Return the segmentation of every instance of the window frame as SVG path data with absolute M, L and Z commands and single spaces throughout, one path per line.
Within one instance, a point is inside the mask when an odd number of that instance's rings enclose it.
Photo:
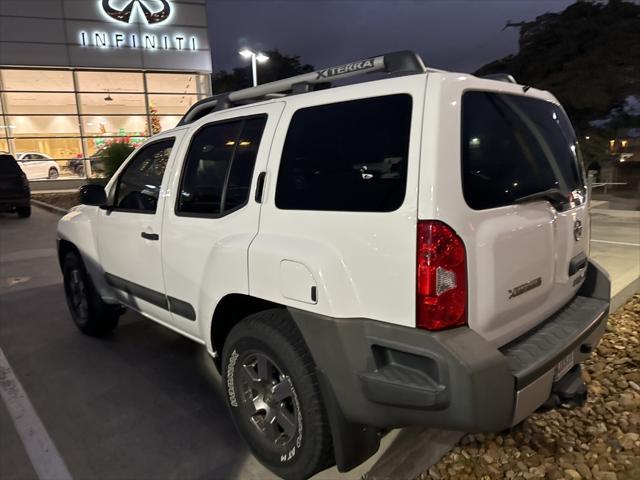
M 378 215 L 390 214 L 398 211 L 403 208 L 407 200 L 407 195 L 410 177 L 409 172 L 411 158 L 411 145 L 414 137 L 412 132 L 414 125 L 418 120 L 415 115 L 416 98 L 414 93 L 408 90 L 403 90 L 399 91 L 387 92 L 382 94 L 353 98 L 346 98 L 338 100 L 301 106 L 292 111 L 289 119 L 288 124 L 285 128 L 284 139 L 279 155 L 275 183 L 273 190 L 273 200 L 275 208 L 279 211 L 286 212 L 302 212 L 340 214 L 355 214 Z M 296 114 L 301 111 L 312 108 L 326 106 L 333 106 L 344 103 L 383 98 L 393 96 L 405 96 L 409 97 L 410 102 L 408 114 L 409 118 L 407 145 L 406 172 L 403 196 L 401 201 L 397 207 L 392 210 L 343 210 L 321 209 L 283 208 L 277 204 L 277 196 L 280 172 L 282 167 L 282 161 L 284 150 L 287 144 L 288 136 Z
M 115 206 L 117 201 L 120 188 L 121 179 L 131 166 L 135 159 L 148 148 L 161 143 L 169 141 L 173 142 L 172 147 L 171 145 L 172 150 L 166 166 L 162 176 L 160 187 L 161 188 L 165 178 L 165 175 L 170 167 L 169 163 L 173 154 L 173 148 L 175 147 L 176 137 L 174 136 L 170 136 L 157 139 L 141 146 L 139 150 L 134 152 L 133 156 L 131 157 L 117 177 L 115 183 L 115 187 L 113 190 L 113 206 L 108 210 L 111 212 L 134 213 L 148 215 L 156 215 L 158 212 L 158 207 L 154 212 L 148 211 L 119 208 Z
M 174 215 L 177 217 L 183 217 L 213 219 L 218 219 L 234 213 L 242 209 L 248 205 L 251 197 L 251 193 L 256 171 L 255 167 L 266 127 L 269 117 L 269 113 L 258 113 L 250 115 L 223 119 L 216 121 L 209 122 L 200 126 L 190 137 L 189 144 L 183 159 L 182 165 L 180 169 L 180 176 L 174 206 Z M 256 159 L 251 177 L 249 194 L 244 202 L 230 210 L 222 211 L 218 214 L 185 212 L 180 211 L 180 202 L 181 194 L 190 153 L 192 149 L 195 137 L 205 128 L 237 122 L 241 124 L 238 136 L 225 177 L 221 198 L 221 209 L 223 208 L 227 190 L 230 175 L 237 151 L 239 136 L 242 134 L 246 120 L 260 119 L 261 118 L 265 120 L 265 124 L 256 155 Z
M 480 212 L 512 207 L 519 205 L 515 203 L 510 203 L 484 208 L 477 208 L 469 203 L 465 190 L 465 183 L 464 156 L 465 141 L 463 127 L 464 119 L 464 96 L 468 93 L 480 93 L 511 96 L 531 99 L 558 107 L 564 114 L 573 132 L 575 141 L 578 145 L 580 144 L 573 123 L 562 105 L 549 99 L 529 96 L 517 92 L 505 91 L 491 90 L 480 88 L 465 88 L 460 93 L 460 115 L 459 119 L 460 147 L 459 155 L 460 177 L 460 191 L 467 207 L 476 212 Z M 588 190 L 586 184 L 586 180 L 584 163 L 580 159 L 580 155 L 576 154 L 576 158 L 573 160 L 580 183 L 580 187 L 585 195 L 588 196 Z M 566 208 L 561 212 L 568 212 L 574 208 Z M 578 206 L 585 204 L 579 204 Z

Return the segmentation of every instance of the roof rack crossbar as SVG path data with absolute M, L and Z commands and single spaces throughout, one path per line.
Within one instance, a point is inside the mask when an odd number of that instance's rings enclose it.
M 307 85 L 309 89 L 314 85 L 375 72 L 400 73 L 408 74 L 425 72 L 426 68 L 419 55 L 410 51 L 399 51 L 311 72 L 280 80 L 208 98 L 194 104 L 181 120 L 179 126 L 191 123 L 214 110 L 226 108 L 236 103 L 254 99 L 263 99 L 274 94 L 292 91 L 300 92 L 300 85 Z M 226 102 L 220 101 L 224 98 Z

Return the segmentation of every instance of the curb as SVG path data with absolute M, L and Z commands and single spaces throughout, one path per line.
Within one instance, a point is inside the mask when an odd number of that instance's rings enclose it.
M 610 313 L 614 313 L 617 309 L 624 305 L 636 293 L 640 292 L 640 278 L 637 278 L 611 298 L 610 309 Z
M 43 209 L 62 216 L 68 214 L 69 210 L 51 205 L 41 201 L 33 199 L 31 199 L 31 203 L 34 205 L 39 207 Z

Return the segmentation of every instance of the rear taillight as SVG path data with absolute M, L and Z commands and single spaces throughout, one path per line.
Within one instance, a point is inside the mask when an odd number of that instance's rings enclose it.
M 416 307 L 416 327 L 431 330 L 440 330 L 467 324 L 467 291 L 466 254 L 464 244 L 460 237 L 447 225 L 438 221 L 419 221 L 417 227 L 417 284 Z
M 30 186 L 26 175 L 23 173 L 21 174 L 23 187 L 26 192 L 27 189 L 28 191 Z

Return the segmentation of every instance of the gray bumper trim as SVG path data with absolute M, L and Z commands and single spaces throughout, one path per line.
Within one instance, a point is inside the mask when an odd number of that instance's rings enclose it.
M 572 301 L 542 324 L 518 339 L 501 348 L 509 366 L 517 380 L 517 388 L 522 389 L 552 368 L 563 358 L 582 344 L 585 339 L 605 321 L 608 312 L 609 302 L 598 299 L 576 296 Z

